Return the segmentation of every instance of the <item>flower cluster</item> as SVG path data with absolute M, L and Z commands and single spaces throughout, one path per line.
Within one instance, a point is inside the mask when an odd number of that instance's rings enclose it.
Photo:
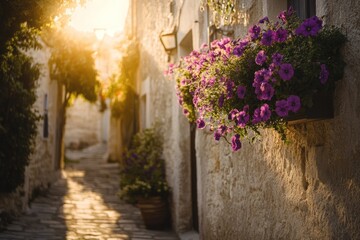
M 230 135 L 232 148 L 235 152 L 241 148 L 241 139 L 248 136 L 249 129 L 259 135 L 259 128 L 275 128 L 285 140 L 286 117 L 297 114 L 311 107 L 313 94 L 319 91 L 330 91 L 334 86 L 334 81 L 341 78 L 344 64 L 341 59 L 339 49 L 345 41 L 344 35 L 335 27 L 322 27 L 322 20 L 315 16 L 301 22 L 290 9 L 279 14 L 277 22 L 273 23 L 266 17 L 260 20 L 259 23 L 249 28 L 248 34 L 242 39 L 232 40 L 228 38 L 213 41 L 209 46 L 204 44 L 200 49 L 181 59 L 180 63 L 169 67 L 168 73 L 175 76 L 177 83 L 176 88 L 179 101 L 185 115 L 201 129 L 207 127 L 214 132 L 214 137 L 217 141 Z
M 121 189 L 120 196 L 133 203 L 138 197 L 161 196 L 165 196 L 170 190 L 165 179 L 165 163 L 162 157 L 162 138 L 155 130 L 155 128 L 148 128 L 136 134 L 132 140 L 130 148 L 126 150 L 120 164 L 120 185 Z

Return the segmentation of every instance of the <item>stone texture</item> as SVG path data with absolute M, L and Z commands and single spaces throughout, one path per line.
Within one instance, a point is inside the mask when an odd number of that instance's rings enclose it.
M 100 142 L 101 140 L 101 134 L 102 114 L 99 110 L 99 108 L 96 104 L 90 103 L 85 100 L 81 98 L 77 98 L 73 103 L 67 110 L 67 117 L 65 130 L 65 134 L 64 138 L 65 146 L 72 149 L 81 149 Z
M 334 99 L 335 115 L 334 119 L 291 126 L 287 132 L 291 144 L 285 144 L 274 131 L 264 130 L 262 140 L 252 145 L 244 141 L 242 150 L 232 154 L 230 147 L 225 142 L 216 143 L 208 131 L 198 131 L 196 137 L 196 149 L 198 172 L 198 197 L 201 239 L 360 239 L 360 207 L 358 203 L 360 196 L 360 156 L 359 97 L 360 81 L 359 55 L 360 51 L 359 16 L 360 6 L 355 0 L 347 1 L 333 1 L 316 0 L 318 16 L 325 16 L 325 23 L 341 26 L 349 40 L 343 50 L 343 55 L 347 64 L 344 77 L 337 85 Z M 151 120 L 162 122 L 161 130 L 165 138 L 165 150 L 164 154 L 167 164 L 167 172 L 169 183 L 173 189 L 173 218 L 175 229 L 179 232 L 190 230 L 191 222 L 189 159 L 189 127 L 178 106 L 174 91 L 174 81 L 165 79 L 161 74 L 166 67 L 166 57 L 158 39 L 158 33 L 165 29 L 171 16 L 167 1 L 162 0 L 154 1 L 136 1 L 136 34 L 141 44 L 141 58 L 138 76 L 139 90 L 143 80 L 150 78 Z M 184 2 L 178 27 L 178 51 L 173 53 L 172 60 L 175 61 L 188 50 L 181 44 L 184 38 L 191 29 L 193 36 L 193 47 L 197 47 L 203 42 L 207 41 L 207 23 L 203 13 L 199 13 L 195 3 Z M 265 15 L 275 18 L 280 5 L 286 7 L 286 1 L 246 0 L 245 3 L 247 12 L 247 25 L 235 27 L 236 36 L 244 36 L 249 26 Z M 174 1 L 173 14 L 176 20 L 182 0 Z M 195 19 L 199 22 L 190 25 Z
M 6 231 L 0 233 L 0 239 L 8 240 L 15 239 L 37 240 L 42 239 L 50 240 L 53 239 L 94 239 L 98 240 L 119 239 L 124 239 L 128 240 L 135 239 L 156 239 L 160 240 L 165 239 L 174 240 L 178 239 L 176 235 L 170 231 L 152 231 L 145 229 L 139 209 L 120 200 L 117 194 L 119 190 L 119 169 L 117 164 L 106 162 L 105 154 L 107 147 L 104 145 L 98 145 L 79 151 L 68 151 L 67 155 L 78 162 L 70 163 L 63 172 L 63 177 L 56 182 L 45 195 L 37 198 L 31 203 L 30 207 L 26 213 L 7 227 Z

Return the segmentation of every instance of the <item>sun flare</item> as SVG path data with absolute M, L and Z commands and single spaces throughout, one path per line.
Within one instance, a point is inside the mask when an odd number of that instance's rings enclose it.
M 88 32 L 92 32 L 98 29 L 102 29 L 106 31 L 106 34 L 113 36 L 115 33 L 123 31 L 124 26 L 129 4 L 129 0 L 88 0 L 84 6 L 76 8 L 74 12 L 71 17 L 69 25 L 76 29 L 80 31 Z

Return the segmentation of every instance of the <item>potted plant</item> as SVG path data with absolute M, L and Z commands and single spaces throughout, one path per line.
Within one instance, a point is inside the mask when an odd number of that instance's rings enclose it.
M 261 128 L 272 128 L 281 134 L 283 140 L 286 139 L 285 130 L 289 121 L 304 118 L 319 119 L 324 116 L 318 116 L 318 112 L 310 109 L 321 101 L 316 96 L 330 95 L 332 101 L 331 94 L 335 87 L 335 82 L 342 77 L 344 66 L 340 53 L 340 48 L 344 43 L 346 38 L 337 28 L 329 26 L 323 27 L 322 20 L 316 16 L 302 21 L 290 10 L 279 13 L 278 20 L 273 24 L 266 16 L 255 25 L 249 28 L 248 34 L 243 38 L 232 40 L 228 38 L 213 41 L 210 45 L 203 44 L 199 51 L 194 51 L 188 56 L 181 59 L 179 65 L 170 65 L 168 73 L 173 75 L 176 80 L 177 96 L 185 114 L 191 122 L 195 122 L 200 129 L 207 127 L 214 132 L 214 138 L 218 141 L 222 138 L 231 143 L 233 151 L 241 149 L 241 138 L 247 138 L 252 142 L 259 136 Z M 249 138 L 249 132 L 255 132 Z M 231 141 L 226 140 L 230 134 Z M 312 112 L 314 116 L 308 116 Z M 327 116 L 332 116 L 327 112 Z
M 169 191 L 165 176 L 165 163 L 162 157 L 162 145 L 163 143 L 161 135 L 156 132 L 154 128 L 148 128 L 136 134 L 133 139 L 130 148 L 126 150 L 120 165 L 120 177 L 121 197 L 130 202 L 137 203 L 137 205 L 140 209 L 146 227 L 150 229 L 162 229 L 168 227 L 170 222 L 167 198 Z

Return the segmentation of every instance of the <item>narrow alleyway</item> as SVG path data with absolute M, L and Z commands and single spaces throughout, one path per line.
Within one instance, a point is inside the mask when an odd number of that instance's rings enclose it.
M 0 239 L 50 240 L 55 239 L 61 240 L 65 239 L 70 240 L 90 239 L 103 240 L 113 240 L 117 239 L 140 240 L 152 239 L 159 240 L 174 240 L 178 239 L 173 232 L 165 231 L 150 231 L 145 229 L 139 210 L 134 206 L 127 204 L 120 200 L 116 194 L 118 192 L 119 180 L 118 166 L 114 163 L 107 163 L 103 157 L 106 149 L 106 145 L 97 145 L 81 151 L 75 151 L 67 153 L 68 158 L 72 160 L 65 169 L 63 178 L 56 182 L 45 196 L 39 196 L 32 202 L 27 213 L 7 227 L 6 231 L 0 233 Z

